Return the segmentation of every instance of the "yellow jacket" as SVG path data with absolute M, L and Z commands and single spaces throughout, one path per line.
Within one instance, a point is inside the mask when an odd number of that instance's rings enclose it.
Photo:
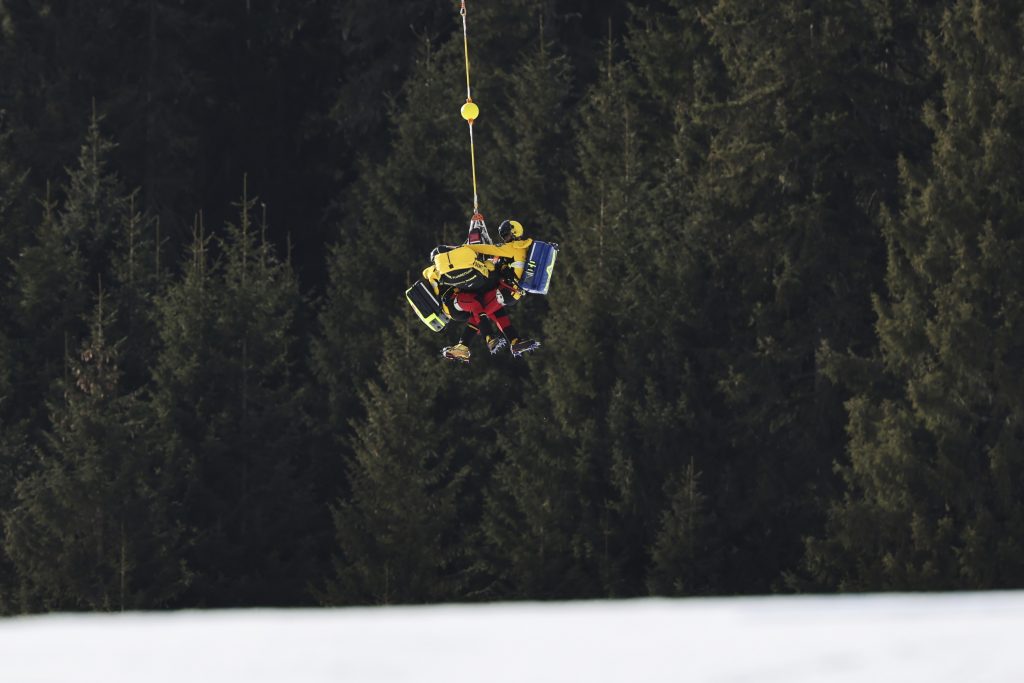
M 434 290 L 435 294 L 439 294 L 442 286 L 465 291 L 476 291 L 497 287 L 497 266 L 489 260 L 481 259 L 477 256 L 490 256 L 508 259 L 517 279 L 521 278 L 525 269 L 527 253 L 534 240 L 528 238 L 510 242 L 500 246 L 484 244 L 469 244 L 460 246 L 439 254 L 434 258 L 434 262 L 422 271 L 423 278 L 429 282 Z M 512 295 L 516 300 L 522 296 L 522 292 L 517 289 Z
M 533 241 L 530 237 L 518 240 L 512 241 L 500 246 L 484 244 L 473 244 L 465 246 L 479 254 L 509 259 L 517 278 L 521 278 L 526 264 L 527 253 Z
M 468 291 L 480 290 L 496 286 L 496 267 L 494 263 L 478 258 L 478 253 L 467 244 L 436 255 L 432 264 L 423 270 L 423 276 L 434 288 L 435 293 L 439 293 L 440 286 L 452 287 Z

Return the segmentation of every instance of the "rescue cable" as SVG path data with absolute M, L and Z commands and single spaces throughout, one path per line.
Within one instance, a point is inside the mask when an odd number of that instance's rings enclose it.
M 463 118 L 467 121 L 469 128 L 473 191 L 473 215 L 471 224 L 476 221 L 483 222 L 483 217 L 479 212 L 479 208 L 473 130 L 473 124 L 479 114 L 479 107 L 473 102 L 471 92 L 467 21 L 466 22 L 467 13 L 465 0 L 461 0 L 460 14 L 462 19 L 464 42 L 464 48 L 467 94 L 466 102 L 461 108 L 460 112 Z

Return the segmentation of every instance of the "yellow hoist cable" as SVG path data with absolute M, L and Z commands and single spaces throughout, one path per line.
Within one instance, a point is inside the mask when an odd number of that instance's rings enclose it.
M 472 173 L 473 193 L 473 206 L 474 220 L 479 216 L 477 181 L 475 159 L 475 151 L 473 133 L 473 124 L 479 113 L 479 108 L 472 100 L 471 94 L 467 23 L 466 18 L 467 14 L 465 0 L 462 0 L 460 12 L 462 19 L 464 39 L 464 48 L 466 75 L 467 95 L 466 103 L 461 107 L 461 115 L 467 121 L 469 128 Z

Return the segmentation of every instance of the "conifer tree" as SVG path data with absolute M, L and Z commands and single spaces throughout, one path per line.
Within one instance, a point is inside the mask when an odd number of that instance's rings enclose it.
M 17 417 L 19 413 L 14 381 L 16 375 L 14 367 L 16 345 L 11 336 L 17 334 L 15 319 L 17 305 L 13 290 L 13 279 L 7 271 L 0 280 L 0 511 L 8 510 L 13 503 L 15 485 L 30 460 L 23 424 Z M 28 219 L 26 207 L 25 174 L 18 171 L 10 157 L 10 132 L 0 128 L 0 221 L 0 263 L 7 265 L 12 264 L 28 239 Z M 0 530 L 0 614 L 14 610 L 15 583 L 14 570 L 3 550 L 2 530 Z M 3 113 L 0 111 L 0 127 L 4 126 Z
M 690 595 L 713 591 L 715 587 L 707 575 L 707 567 L 720 560 L 715 557 L 717 553 L 706 540 L 710 537 L 707 527 L 713 522 L 705 513 L 707 496 L 700 492 L 699 475 L 695 467 L 695 460 L 691 459 L 685 470 L 666 486 L 670 492 L 668 505 L 662 514 L 660 528 L 652 545 L 650 569 L 647 580 L 648 590 L 654 595 Z
M 601 63 L 600 80 L 582 104 L 577 139 L 578 170 L 569 184 L 569 234 L 560 264 L 558 288 L 550 297 L 557 316 L 550 317 L 545 336 L 558 358 L 546 371 L 540 390 L 546 400 L 536 418 L 524 417 L 522 435 L 530 435 L 498 473 L 502 494 L 520 498 L 522 510 L 517 518 L 514 504 L 502 503 L 490 532 L 505 548 L 519 536 L 529 541 L 516 549 L 517 562 L 537 562 L 532 566 L 519 565 L 522 576 L 566 578 L 562 586 L 530 586 L 545 596 L 571 590 L 570 595 L 635 595 L 670 583 L 646 578 L 652 549 L 667 537 L 673 487 L 694 457 L 694 404 L 699 403 L 698 385 L 685 349 L 678 348 L 684 319 L 694 326 L 700 307 L 688 299 L 687 283 L 700 276 L 678 227 L 687 211 L 687 190 L 670 182 L 678 176 L 671 163 L 688 155 L 673 139 L 674 127 L 715 67 L 694 8 L 638 11 L 625 39 L 628 61 L 619 61 L 610 42 Z M 672 69 L 672 87 L 665 88 L 665 70 L 653 64 L 692 64 L 691 69 Z M 520 524 L 530 526 L 533 538 L 514 531 Z M 533 484 L 541 470 L 550 486 Z M 585 520 L 572 532 L 564 520 Z M 578 498 L 563 494 L 575 490 Z
M 802 552 L 800 537 L 821 525 L 821 500 L 833 487 L 830 464 L 842 451 L 842 393 L 825 380 L 815 352 L 826 339 L 843 348 L 870 348 L 868 294 L 881 279 L 882 244 L 873 221 L 879 200 L 891 196 L 898 145 L 923 138 L 914 126 L 888 113 L 898 88 L 889 88 L 884 41 L 878 37 L 887 7 L 864 13 L 843 3 L 779 3 L 773 6 L 719 0 L 701 17 L 724 70 L 721 78 L 702 84 L 684 117 L 675 144 L 680 168 L 690 165 L 691 149 L 703 156 L 692 179 L 673 171 L 686 199 L 684 227 L 677 251 L 683 259 L 676 281 L 684 288 L 681 335 L 689 340 L 691 373 L 701 405 L 693 423 L 705 456 L 696 463 L 710 497 L 707 512 L 721 519 L 713 545 L 722 549 L 728 565 L 713 569 L 720 591 L 770 590 L 783 572 L 796 566 Z
M 234 32 L 217 31 L 211 18 L 224 3 L 191 4 L 165 0 L 107 0 L 57 4 L 36 0 L 0 7 L 6 37 L 0 51 L 11 122 L 24 163 L 31 165 L 36 184 L 56 178 L 78 146 L 84 132 L 80 109 L 90 103 L 106 115 L 109 129 L 116 131 L 119 142 L 118 169 L 140 185 L 139 208 L 148 215 L 161 217 L 168 233 L 177 229 L 176 222 L 190 216 L 209 188 L 212 166 L 200 158 L 211 146 L 202 146 L 203 123 L 210 124 L 210 109 L 223 112 L 224 106 L 217 107 L 216 97 L 227 89 L 216 90 L 210 74 L 224 59 L 211 59 L 210 50 L 223 53 L 226 35 L 239 36 L 237 21 L 231 27 Z
M 479 385 L 461 368 L 454 368 L 437 359 L 431 347 L 433 340 L 412 316 L 400 316 L 385 338 L 379 380 L 371 380 L 361 395 L 367 415 L 354 425 L 353 456 L 347 463 L 349 492 L 333 506 L 336 541 L 335 577 L 322 598 L 332 604 L 394 604 L 466 599 L 469 589 L 470 545 L 474 528 L 474 495 L 468 483 L 478 479 L 494 445 L 480 438 L 492 432 L 486 417 L 490 411 Z
M 89 293 L 100 287 L 111 287 L 117 280 L 113 266 L 113 256 L 124 219 L 124 195 L 116 174 L 110 170 L 110 155 L 115 145 L 100 132 L 100 118 L 94 113 L 75 168 L 70 171 L 64 198 L 60 201 L 48 195 L 43 202 L 43 214 L 32 240 L 20 253 L 13 266 L 13 295 L 17 306 L 15 318 L 19 343 L 16 365 L 21 414 L 40 421 L 34 406 L 41 405 L 51 383 L 62 376 L 65 353 L 86 336 L 89 307 Z
M 1024 179 L 1018 162 L 1024 150 L 1024 97 L 1020 85 L 1023 14 L 1018 3 L 958 1 L 945 11 L 940 29 L 930 38 L 931 58 L 942 79 L 942 95 L 926 109 L 925 119 L 935 138 L 929 164 L 902 163 L 904 196 L 900 212 L 888 212 L 883 223 L 888 255 L 885 293 L 875 298 L 876 328 L 881 347 L 880 371 L 866 384 L 842 368 L 863 363 L 837 363 L 839 378 L 861 389 L 848 404 L 849 459 L 841 469 L 848 493 L 830 509 L 828 533 L 808 545 L 808 563 L 819 583 L 849 590 L 988 589 L 1024 586 L 1024 511 L 1018 489 L 1024 473 L 1021 388 L 1022 348 L 1021 272 Z
M 297 604 L 306 600 L 306 583 L 312 579 L 317 556 L 312 551 L 320 533 L 327 531 L 329 520 L 310 495 L 309 435 L 304 376 L 299 366 L 304 350 L 297 335 L 302 301 L 295 276 L 287 263 L 281 262 L 251 220 L 256 200 L 243 196 L 238 225 L 229 225 L 224 238 L 216 241 L 223 260 L 210 261 L 210 238 L 198 229 L 182 281 L 172 284 L 157 301 L 161 350 L 156 360 L 153 391 L 159 426 L 179 478 L 178 500 L 183 507 L 188 530 L 186 558 L 194 579 L 184 600 L 190 605 Z
M 122 352 L 123 381 L 129 389 L 140 387 L 148 383 L 151 377 L 150 369 L 157 347 L 156 317 L 154 307 L 154 300 L 167 284 L 169 273 L 167 265 L 166 242 L 161 236 L 159 220 L 138 210 L 138 190 L 121 199 L 118 221 L 109 259 L 111 296 L 110 306 L 116 310 L 116 333 L 125 340 Z
M 640 591 L 640 583 L 625 581 L 622 567 L 634 557 L 620 513 L 621 492 L 615 488 L 615 467 L 607 418 L 609 398 L 615 390 L 619 362 L 614 351 L 625 324 L 625 310 L 608 308 L 604 291 L 594 285 L 628 247 L 635 234 L 629 211 L 640 202 L 643 178 L 636 128 L 637 119 L 632 77 L 625 65 L 615 63 L 585 100 L 577 148 L 581 171 L 569 184 L 569 224 L 564 235 L 571 244 L 558 258 L 559 282 L 548 297 L 559 315 L 548 318 L 544 336 L 546 361 L 531 394 L 531 410 L 516 419 L 517 438 L 496 474 L 496 487 L 488 508 L 487 535 L 506 566 L 503 579 L 515 595 L 576 597 L 631 594 Z
M 458 115 L 460 103 L 461 43 L 450 42 L 439 48 L 428 41 L 422 47 L 419 59 L 399 102 L 390 112 L 395 123 L 394 140 L 388 158 L 379 164 L 369 161 L 362 166 L 361 179 L 346 202 L 349 208 L 338 243 L 328 257 L 329 287 L 320 320 L 321 332 L 315 347 L 316 372 L 323 380 L 329 395 L 331 413 L 329 421 L 345 434 L 348 420 L 358 414 L 360 403 L 354 390 L 375 374 L 384 324 L 396 311 L 408 311 L 403 294 L 428 263 L 429 251 L 440 242 L 461 243 L 472 199 L 468 142 L 464 123 Z
M 69 359 L 69 374 L 63 385 L 64 400 L 51 405 L 51 426 L 37 450 L 40 465 L 17 484 L 17 499 L 4 516 L 5 550 L 17 569 L 19 610 L 119 610 L 163 607 L 182 592 L 188 579 L 180 549 L 181 527 L 170 499 L 162 455 L 151 427 L 150 415 L 138 392 L 125 392 L 121 384 L 120 343 L 109 338 L 114 322 L 101 291 L 89 337 L 75 358 Z
M 68 339 L 78 339 L 81 333 L 80 317 L 84 312 L 87 300 L 83 286 L 87 280 L 84 260 L 76 244 L 78 236 L 67 236 L 54 203 L 47 199 L 40 224 L 37 228 L 34 243 L 25 248 L 13 267 L 13 279 L 16 289 L 17 314 L 11 321 L 16 324 L 15 338 L 22 340 L 16 351 L 15 370 L 18 374 L 15 381 L 21 389 L 20 405 L 16 407 L 19 418 L 38 416 L 34 408 L 46 395 L 50 383 L 61 376 Z
M 383 6 L 376 0 L 354 0 L 331 6 L 332 23 L 330 47 L 339 53 L 343 61 L 343 75 L 337 89 L 335 104 L 330 114 L 344 133 L 344 144 L 348 157 L 368 156 L 376 163 L 389 152 L 389 117 L 380 116 L 381 96 L 390 99 L 399 95 L 414 63 L 422 56 L 422 48 L 425 41 L 442 44 L 459 28 L 457 6 L 442 5 L 430 0 L 414 0 Z M 354 175 L 359 168 L 345 168 L 341 172 Z
M 520 50 L 516 64 L 502 80 L 504 88 L 491 88 L 499 102 L 486 122 L 494 127 L 494 144 L 483 158 L 482 168 L 488 179 L 488 204 L 496 224 L 506 215 L 515 217 L 529 225 L 530 234 L 540 239 L 558 240 L 564 222 L 565 182 L 571 163 L 572 140 L 569 101 L 571 93 L 571 67 L 566 56 L 546 36 L 542 35 Z
M 705 9 L 689 3 L 669 3 L 665 7 L 636 9 L 625 40 L 640 102 L 637 146 L 644 172 L 640 198 L 628 215 L 632 236 L 614 268 L 622 279 L 622 319 L 616 351 L 616 383 L 608 402 L 607 416 L 620 515 L 629 522 L 631 545 L 630 583 L 651 590 L 674 593 L 707 591 L 710 555 L 704 516 L 713 514 L 710 505 L 680 503 L 680 497 L 703 501 L 697 473 L 710 466 L 705 439 L 700 433 L 709 387 L 693 332 L 703 324 L 704 300 L 695 286 L 706 274 L 697 249 L 682 227 L 693 212 L 693 186 L 701 168 L 703 132 L 691 112 L 720 96 L 721 67 L 700 16 Z M 685 549 L 701 548 L 701 556 L 686 563 L 671 561 L 681 556 L 669 543 L 680 537 L 679 525 L 702 538 L 686 538 Z
M 16 485 L 31 469 L 32 457 L 23 422 L 11 420 L 8 416 L 14 414 L 11 405 L 17 401 L 12 380 L 13 346 L 4 331 L 0 330 L 0 515 L 14 507 Z M 0 615 L 17 611 L 17 581 L 14 566 L 6 554 L 3 529 L 0 524 Z

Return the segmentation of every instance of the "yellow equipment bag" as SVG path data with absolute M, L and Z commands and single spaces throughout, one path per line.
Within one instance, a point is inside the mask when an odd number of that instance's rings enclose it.
M 451 320 L 440 300 L 431 287 L 421 279 L 406 291 L 406 298 L 412 308 L 422 322 L 436 332 L 443 330 Z

